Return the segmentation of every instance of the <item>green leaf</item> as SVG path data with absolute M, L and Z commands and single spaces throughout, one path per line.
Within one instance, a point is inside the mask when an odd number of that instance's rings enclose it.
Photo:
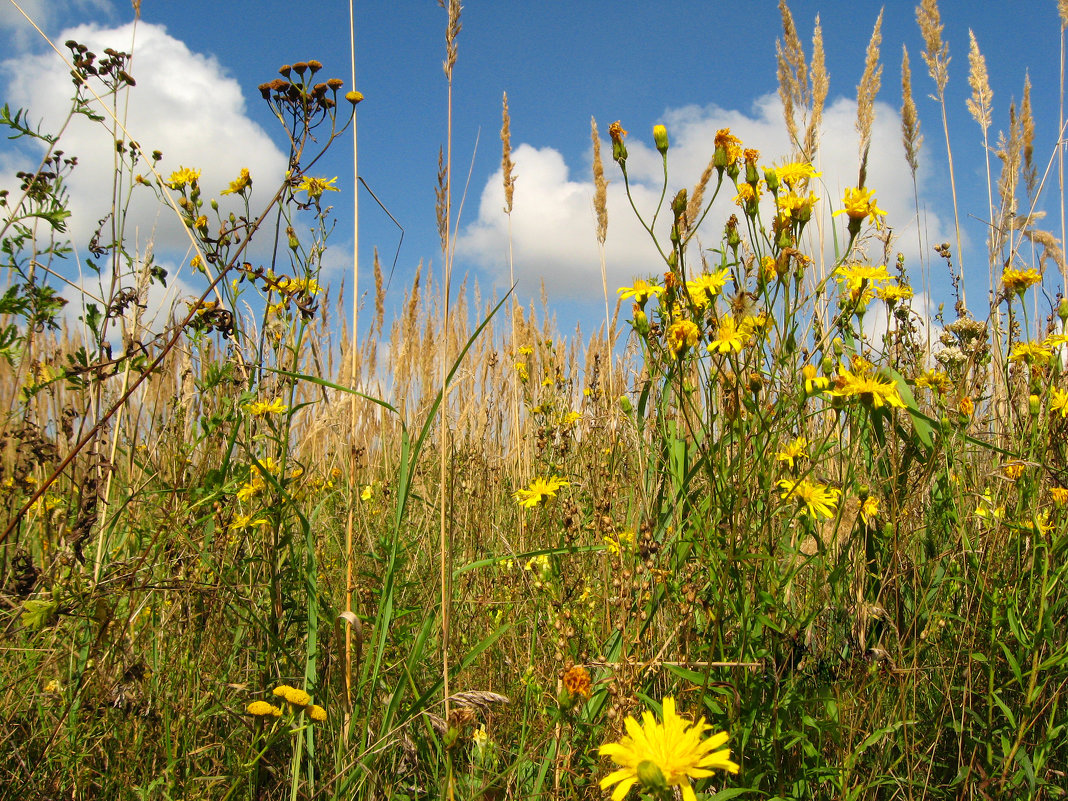
M 39 631 L 54 624 L 58 618 L 59 603 L 53 600 L 36 599 L 23 602 L 23 613 L 20 619 L 23 626 L 34 631 Z

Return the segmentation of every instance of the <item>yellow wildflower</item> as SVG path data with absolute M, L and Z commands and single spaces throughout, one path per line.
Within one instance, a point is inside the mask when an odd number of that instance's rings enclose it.
M 798 481 L 782 480 L 778 482 L 781 492 L 781 499 L 794 498 L 803 507 L 802 511 L 810 517 L 832 519 L 835 515 L 840 491 L 826 485 L 810 481 L 806 478 Z
M 711 273 L 703 273 L 687 283 L 687 288 L 691 302 L 698 308 L 704 308 L 712 298 L 716 296 L 724 286 L 729 276 L 729 268 Z
M 272 691 L 275 696 L 282 698 L 292 705 L 300 707 L 306 707 L 310 705 L 312 700 L 310 695 L 306 691 L 283 684 L 277 687 Z
M 1003 272 L 1002 277 L 1002 281 L 1007 291 L 1021 294 L 1032 286 L 1041 282 L 1042 276 L 1034 268 L 1030 268 L 1023 270 L 1012 268 L 1006 268 Z
M 321 706 L 312 704 L 308 709 L 309 715 L 314 722 L 326 722 L 327 718 L 326 710 Z
M 815 171 L 811 164 L 800 162 L 794 162 L 773 168 L 775 174 L 780 183 L 784 184 L 792 190 L 803 189 L 811 178 L 823 175 Z
M 237 178 L 229 183 L 229 187 L 221 192 L 222 195 L 233 194 L 239 194 L 243 193 L 245 189 L 251 185 L 252 181 L 248 168 L 242 168 Z
M 1060 487 L 1051 487 L 1050 490 L 1051 497 L 1056 505 L 1061 506 L 1068 504 L 1068 488 Z
M 195 184 L 201 175 L 201 170 L 180 166 L 178 170 L 172 172 L 167 185 L 172 189 L 179 189 L 185 186 Z
M 817 369 L 814 365 L 807 364 L 802 367 L 802 373 L 805 379 L 804 384 L 806 394 L 814 394 L 827 388 L 830 384 L 830 378 L 819 376 Z
M 782 446 L 780 451 L 775 454 L 776 461 L 786 461 L 792 471 L 795 467 L 795 461 L 809 457 L 806 451 L 808 444 L 807 437 L 800 436 L 792 441 Z
M 632 298 L 640 305 L 644 305 L 650 297 L 658 296 L 664 293 L 665 289 L 653 283 L 648 282 L 642 279 L 637 279 L 632 287 L 621 287 L 616 291 L 621 294 L 621 300 Z
M 702 736 L 711 729 L 702 718 L 695 723 L 678 716 L 674 698 L 664 697 L 663 702 L 663 722 L 658 722 L 651 713 L 644 711 L 641 724 L 629 715 L 624 722 L 628 734 L 619 741 L 600 746 L 599 753 L 612 759 L 620 767 L 599 781 L 603 790 L 615 785 L 611 801 L 622 801 L 635 784 L 641 783 L 643 788 L 661 795 L 669 788 L 679 787 L 684 801 L 697 801 L 690 780 L 711 776 L 714 770 L 738 773 L 739 765 L 731 760 L 729 748 L 724 748 L 729 736 L 725 731 L 706 738 Z
M 841 368 L 835 383 L 835 388 L 828 391 L 830 395 L 844 398 L 859 397 L 864 404 L 878 409 L 885 404 L 903 409 L 906 405 L 899 395 L 896 383 L 890 380 L 881 381 L 875 376 L 865 371 L 852 372 Z
M 1056 388 L 1051 388 L 1050 393 L 1050 398 L 1049 409 L 1051 413 L 1056 412 L 1060 412 L 1062 418 L 1068 417 L 1068 391 L 1064 391 Z
M 301 191 L 306 192 L 309 200 L 320 198 L 325 191 L 340 191 L 337 187 L 332 185 L 337 181 L 337 176 L 328 180 L 321 178 L 307 176 L 303 176 L 302 180 L 297 186 L 295 191 Z
M 669 327 L 667 333 L 667 345 L 676 358 L 680 358 L 689 348 L 694 347 L 700 337 L 700 329 L 695 323 L 687 319 L 674 321 Z
M 851 221 L 861 221 L 868 216 L 877 229 L 881 229 L 882 225 L 880 217 L 885 216 L 886 212 L 877 207 L 873 189 L 847 187 L 843 198 L 844 208 L 836 212 L 833 216 L 844 213 L 848 215 Z
M 708 351 L 714 353 L 727 354 L 731 352 L 740 352 L 748 343 L 756 322 L 756 318 L 746 317 L 738 324 L 731 314 L 722 314 L 719 319 L 716 334 L 707 346 Z
M 280 717 L 283 712 L 278 707 L 265 701 L 257 700 L 248 704 L 246 708 L 247 713 L 254 716 L 263 717 L 267 716 Z
M 255 401 L 248 404 L 244 407 L 246 412 L 255 417 L 265 416 L 269 414 L 285 414 L 288 410 L 288 406 L 285 405 L 279 397 L 270 401 Z
M 565 486 L 569 486 L 569 482 L 554 475 L 547 479 L 535 478 L 527 489 L 521 489 L 515 492 L 514 496 L 518 504 L 525 508 L 534 508 L 549 498 L 555 497 L 558 490 Z

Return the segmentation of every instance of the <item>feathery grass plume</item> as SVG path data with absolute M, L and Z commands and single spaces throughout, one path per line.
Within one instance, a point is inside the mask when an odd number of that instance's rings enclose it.
M 916 18 L 926 45 L 922 56 L 936 85 L 939 96 L 943 96 L 948 79 L 948 64 L 950 60 L 948 45 L 942 38 L 943 24 L 941 23 L 937 0 L 921 0 L 921 4 L 916 9 Z
M 1058 0 L 1058 11 L 1061 21 L 1062 29 L 1068 28 L 1068 0 Z
M 511 159 L 510 120 L 507 92 L 503 96 L 502 127 L 501 131 L 502 149 L 502 167 L 503 185 L 505 197 L 505 213 L 510 214 L 513 208 L 513 201 L 515 178 L 513 174 L 513 163 Z
M 784 37 L 782 41 L 776 39 L 777 74 L 779 85 L 779 95 L 783 105 L 784 119 L 791 142 L 797 147 L 799 142 L 796 105 L 806 106 L 808 81 L 804 52 L 789 8 L 786 0 L 779 0 L 779 7 L 783 23 Z
M 859 150 L 861 157 L 861 176 L 865 174 L 871 139 L 871 131 L 874 119 L 874 102 L 881 85 L 882 66 L 879 62 L 883 13 L 880 10 L 866 54 L 865 67 L 860 83 L 857 88 L 857 112 L 856 129 L 860 135 Z M 862 177 L 858 185 L 863 187 L 864 181 Z
M 435 208 L 437 228 L 444 253 L 447 249 L 449 228 L 449 223 L 447 211 L 447 202 L 449 178 L 448 171 L 445 161 L 444 149 L 439 146 L 439 151 Z
M 1031 97 L 1031 84 L 1029 76 L 1029 72 L 1025 72 L 1025 80 L 1021 104 L 1020 113 L 1023 141 L 1023 175 L 1028 197 L 1033 200 L 1038 184 L 1037 166 L 1034 162 L 1034 139 L 1035 131 Z
M 375 332 L 381 335 L 384 318 L 384 310 L 385 290 L 383 276 L 377 246 L 373 250 L 373 273 L 375 288 L 375 315 L 369 337 L 373 337 Z
M 807 161 L 814 161 L 819 139 L 819 129 L 822 118 L 822 113 L 829 88 L 829 75 L 826 68 L 821 22 L 817 14 L 813 36 L 813 48 L 811 68 L 811 111 L 805 135 L 803 153 Z
M 901 111 L 903 144 L 907 160 L 914 179 L 918 168 L 918 154 L 924 138 L 920 132 L 920 123 L 912 92 L 910 63 L 907 48 L 903 44 L 903 55 L 901 68 L 903 101 Z
M 448 0 L 448 4 L 443 0 L 438 0 L 439 7 L 448 10 L 448 23 L 446 31 L 446 57 L 443 63 L 443 68 L 447 79 L 451 80 L 453 69 L 455 65 L 458 51 L 457 41 L 458 35 L 462 28 L 462 24 L 460 20 L 462 6 L 458 0 Z
M 607 211 L 607 182 L 605 178 L 599 135 L 595 119 L 591 115 L 591 137 L 593 149 L 593 162 L 592 166 L 595 192 L 593 201 L 597 222 L 597 237 L 605 310 L 605 337 L 607 345 L 609 363 L 608 382 L 610 395 L 615 391 L 612 358 L 611 354 L 613 338 L 612 321 L 610 313 L 605 246 L 608 220 Z
M 999 202 L 997 217 L 992 226 L 989 241 L 992 256 L 992 260 L 1003 261 L 1002 249 L 1018 207 L 1016 194 L 1021 166 L 1022 142 L 1022 127 L 1013 102 L 1010 106 L 1010 124 L 1008 137 L 1003 133 L 999 134 L 999 139 L 995 153 L 1002 163 L 1002 170 L 997 183 Z
M 949 46 L 942 38 L 943 26 L 938 8 L 937 0 L 921 0 L 920 5 L 916 7 L 916 18 L 925 42 L 925 48 L 922 54 L 930 75 L 936 86 L 937 98 L 940 105 L 944 135 L 946 144 L 951 193 L 953 203 L 955 235 L 957 248 L 957 271 L 954 277 L 955 286 L 959 287 L 962 303 L 966 303 L 966 293 L 963 280 L 964 264 L 959 207 L 956 189 L 953 153 L 948 130 L 948 116 L 945 98 L 945 90 L 948 80 Z
M 700 216 L 703 203 L 703 196 L 709 182 L 715 170 L 715 156 L 710 160 L 689 197 L 685 214 L 686 229 L 692 231 Z
M 591 116 L 591 135 L 593 150 L 593 163 L 592 167 L 594 182 L 594 208 L 597 219 L 597 238 L 599 243 L 605 244 L 608 220 L 607 213 L 607 182 L 605 178 L 599 136 L 595 118 Z
M 1044 272 L 1047 261 L 1051 260 L 1055 263 L 1065 282 L 1068 282 L 1068 268 L 1063 251 L 1058 240 L 1049 232 L 1032 227 L 1035 222 L 1043 216 L 1040 212 L 1029 216 L 1018 216 L 1013 219 L 1012 226 L 1015 230 L 1020 230 L 1022 235 L 1029 241 L 1042 247 L 1042 251 L 1039 256 L 1039 271 Z
M 969 28 L 969 84 L 972 90 L 972 96 L 966 102 L 967 108 L 979 125 L 986 131 L 991 124 L 992 92 L 989 83 L 985 57 L 981 54 L 974 32 Z

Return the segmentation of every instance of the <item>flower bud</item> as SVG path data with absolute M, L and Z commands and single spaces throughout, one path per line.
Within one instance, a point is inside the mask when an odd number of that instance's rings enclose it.
M 764 171 L 764 180 L 770 192 L 775 193 L 779 188 L 780 184 L 777 171 L 773 168 L 766 168 Z
M 662 123 L 654 126 L 653 130 L 654 142 L 658 151 L 662 155 L 666 155 L 669 147 L 668 133 L 666 127 Z
M 667 789 L 666 779 L 661 769 L 656 763 L 647 759 L 640 762 L 636 768 L 636 774 L 639 781 L 645 789 L 650 790 L 657 794 Z

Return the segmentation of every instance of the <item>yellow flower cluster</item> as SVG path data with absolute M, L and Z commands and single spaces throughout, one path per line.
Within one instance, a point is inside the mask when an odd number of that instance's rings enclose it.
M 547 479 L 536 478 L 532 481 L 528 488 L 519 490 L 514 493 L 514 497 L 519 505 L 525 508 L 534 508 L 548 499 L 556 496 L 557 491 L 563 487 L 569 486 L 569 482 L 554 475 Z

